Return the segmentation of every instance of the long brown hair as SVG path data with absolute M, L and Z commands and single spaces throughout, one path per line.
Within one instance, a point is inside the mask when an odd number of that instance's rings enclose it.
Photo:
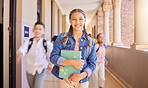
M 86 18 L 86 16 L 83 10 L 79 9 L 75 9 L 71 11 L 69 15 L 69 19 L 71 19 L 72 14 L 76 12 L 78 12 L 82 14 L 83 14 L 84 18 Z M 61 42 L 62 43 L 64 43 L 69 35 L 71 35 L 71 34 L 73 30 L 73 28 L 71 24 L 67 35 L 68 36 L 65 36 Z M 83 27 L 84 30 L 83 30 L 85 34 L 85 36 L 88 42 L 88 46 L 91 47 L 90 42 L 88 38 L 87 33 L 85 27 L 85 23 Z

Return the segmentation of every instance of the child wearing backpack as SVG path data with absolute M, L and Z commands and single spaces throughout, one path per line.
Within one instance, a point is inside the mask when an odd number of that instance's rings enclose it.
M 53 45 L 50 42 L 43 39 L 43 36 L 45 32 L 44 25 L 42 22 L 36 22 L 34 26 L 34 27 L 33 31 L 35 35 L 33 36 L 35 37 L 26 40 L 23 44 L 17 51 L 17 63 L 20 63 L 22 58 L 22 56 L 26 56 L 26 71 L 28 83 L 30 87 L 31 88 L 42 88 L 46 73 L 46 68 L 48 67 L 49 63 L 50 62 L 48 58 L 49 58 Z
M 98 43 L 95 45 L 97 55 L 97 59 L 96 68 L 92 75 L 91 76 L 89 82 L 89 87 L 92 88 L 104 88 L 105 78 L 105 63 L 107 66 L 108 62 L 106 59 L 105 53 L 106 51 L 106 46 L 104 42 L 104 35 L 101 33 L 100 32 L 97 36 Z
M 50 59 L 54 66 L 52 70 L 52 74 L 58 78 L 59 78 L 58 83 L 58 88 L 88 88 L 88 81 L 89 77 L 95 69 L 96 67 L 96 61 L 97 59 L 95 45 L 94 41 L 88 36 L 85 28 L 86 17 L 84 11 L 80 9 L 75 9 L 71 11 L 69 15 L 69 20 L 71 25 L 68 33 L 62 33 L 59 35 L 54 43 L 52 53 L 51 51 Z M 59 67 L 62 66 L 68 66 L 66 65 L 71 65 L 75 67 L 76 69 L 80 70 L 80 74 L 75 73 L 71 75 L 68 79 L 66 78 L 60 78 L 59 75 Z M 60 56 L 61 50 L 68 50 L 81 51 L 81 59 L 71 60 L 73 59 L 65 59 L 65 58 Z

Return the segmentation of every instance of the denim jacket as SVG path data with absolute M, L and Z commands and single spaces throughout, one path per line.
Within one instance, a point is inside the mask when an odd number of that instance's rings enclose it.
M 52 74 L 56 76 L 58 78 L 63 79 L 59 77 L 59 67 L 62 66 L 63 62 L 64 62 L 65 58 L 61 57 L 60 54 L 62 49 L 67 50 L 73 50 L 75 49 L 76 41 L 74 37 L 74 34 L 73 33 L 69 36 L 68 37 L 67 43 L 65 47 L 64 47 L 62 42 L 61 44 L 61 42 L 63 38 L 65 33 L 61 33 L 57 38 L 55 42 L 54 41 L 53 49 L 50 56 L 50 60 L 54 65 L 53 69 L 52 70 Z M 89 77 L 95 69 L 96 67 L 96 62 L 97 58 L 96 54 L 95 43 L 93 40 L 94 39 L 89 38 L 91 39 L 90 42 L 92 42 L 92 47 L 90 55 L 89 54 L 88 58 L 86 58 L 87 54 L 87 46 L 88 46 L 87 44 L 88 42 L 85 36 L 85 34 L 83 31 L 83 36 L 80 38 L 79 43 L 79 51 L 81 51 L 81 59 L 84 60 L 84 64 L 82 70 L 79 72 L 83 73 L 81 72 L 86 71 L 88 74 L 88 76 L 78 82 L 81 83 L 88 81 Z

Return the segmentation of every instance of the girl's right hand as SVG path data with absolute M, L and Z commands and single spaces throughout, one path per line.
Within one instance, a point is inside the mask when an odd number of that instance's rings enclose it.
M 84 60 L 78 59 L 74 60 L 74 63 L 71 64 L 77 69 L 80 70 L 82 70 L 84 64 Z
M 108 63 L 108 62 L 105 58 L 105 65 L 109 64 Z

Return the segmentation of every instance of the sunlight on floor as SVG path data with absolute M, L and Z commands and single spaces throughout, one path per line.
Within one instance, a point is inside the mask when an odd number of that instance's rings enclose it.
M 45 80 L 44 81 L 43 88 L 58 88 L 58 79 L 54 77 L 50 71 L 48 69 Z M 105 76 L 106 74 L 105 88 L 125 88 L 127 87 L 123 87 L 117 82 L 119 81 L 117 81 L 111 76 L 110 72 L 106 70 Z

